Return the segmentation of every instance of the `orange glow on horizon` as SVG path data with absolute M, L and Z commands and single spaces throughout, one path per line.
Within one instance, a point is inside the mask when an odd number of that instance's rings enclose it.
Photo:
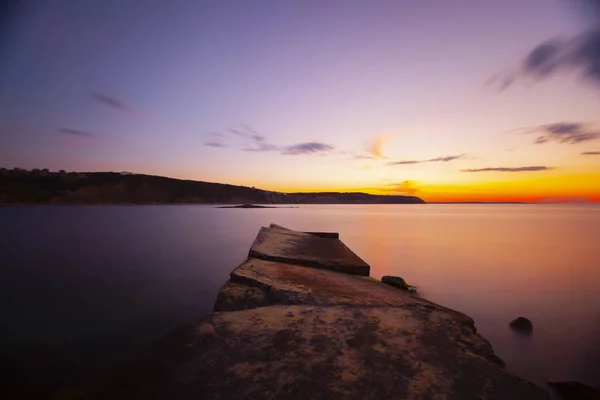
M 419 197 L 428 202 L 562 202 L 566 203 L 579 202 L 600 202 L 600 172 L 573 174 L 555 176 L 533 177 L 524 178 L 507 181 L 484 181 L 465 183 L 433 183 L 406 181 L 401 184 L 376 186 L 352 187 L 334 184 L 314 186 L 310 185 L 278 186 L 269 189 L 288 193 L 299 192 L 361 192 L 382 195 L 413 195 Z M 397 192 L 393 186 L 403 185 Z

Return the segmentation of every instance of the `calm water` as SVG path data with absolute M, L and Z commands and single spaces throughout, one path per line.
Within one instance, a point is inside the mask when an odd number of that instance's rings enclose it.
M 399 275 L 418 287 L 423 297 L 473 316 L 480 331 L 491 341 L 497 354 L 506 361 L 508 371 L 537 382 L 550 379 L 573 380 L 600 385 L 600 207 L 591 205 L 368 205 L 303 206 L 296 209 L 221 209 L 204 205 L 198 206 L 70 207 L 0 207 L 1 278 L 0 283 L 0 313 L 3 319 L 0 342 L 5 349 L 44 344 L 63 353 L 80 363 L 109 364 L 174 328 L 209 313 L 220 286 L 227 280 L 229 271 L 243 261 L 259 227 L 274 222 L 298 230 L 339 231 L 344 242 L 372 266 L 372 276 Z M 520 337 L 508 329 L 509 320 L 521 315 L 532 319 L 535 331 L 531 337 Z

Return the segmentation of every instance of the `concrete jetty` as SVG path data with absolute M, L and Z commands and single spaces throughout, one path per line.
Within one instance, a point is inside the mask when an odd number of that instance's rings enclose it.
M 245 262 L 231 272 L 229 280 L 219 292 L 212 315 L 191 325 L 178 329 L 117 370 L 114 376 L 98 392 L 94 398 L 115 399 L 464 399 L 548 399 L 547 393 L 538 386 L 507 373 L 487 340 L 477 333 L 473 320 L 467 316 L 370 278 L 368 265 L 341 242 L 335 233 L 297 232 L 275 225 L 260 230 Z

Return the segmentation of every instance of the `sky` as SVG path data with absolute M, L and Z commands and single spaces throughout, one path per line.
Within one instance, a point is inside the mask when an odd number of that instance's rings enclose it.
M 0 166 L 75 171 L 123 171 L 248 186 L 277 191 L 357 191 L 393 195 L 416 195 L 427 201 L 600 201 L 600 0 L 287 0 L 188 0 L 30 0 L 0 10 Z

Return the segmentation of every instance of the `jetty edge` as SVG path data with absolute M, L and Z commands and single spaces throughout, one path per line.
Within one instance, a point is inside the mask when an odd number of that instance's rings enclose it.
M 260 230 L 245 262 L 231 272 L 230 277 L 218 294 L 212 315 L 172 332 L 132 360 L 121 365 L 114 374 L 92 397 L 106 399 L 459 399 L 549 399 L 548 393 L 540 387 L 506 372 L 502 361 L 495 355 L 489 342 L 477 332 L 473 320 L 468 316 L 380 282 L 369 277 L 370 267 L 339 240 L 337 233 L 298 232 L 273 224 Z

